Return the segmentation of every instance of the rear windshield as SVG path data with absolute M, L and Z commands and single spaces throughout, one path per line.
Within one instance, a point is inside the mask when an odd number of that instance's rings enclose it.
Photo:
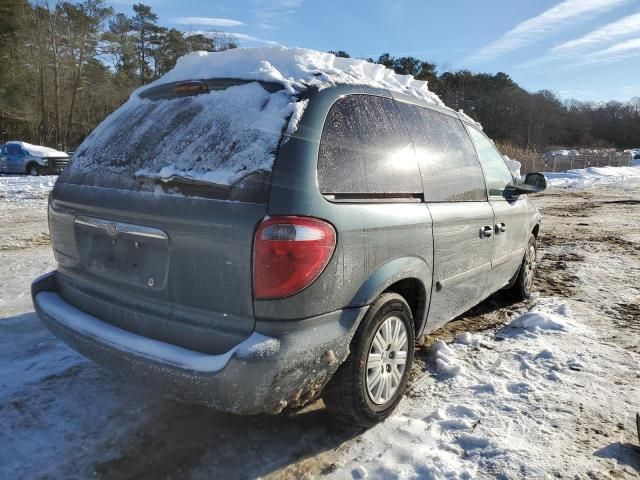
M 265 202 L 276 152 L 283 130 L 293 110 L 295 98 L 282 90 L 277 91 L 257 82 L 239 82 L 231 86 L 225 85 L 219 89 L 204 87 L 206 93 L 190 95 L 171 94 L 171 85 L 160 87 L 158 95 L 143 94 L 144 98 L 135 95 L 94 130 L 76 151 L 69 167 L 63 173 L 59 181 L 94 186 L 203 196 L 242 201 Z

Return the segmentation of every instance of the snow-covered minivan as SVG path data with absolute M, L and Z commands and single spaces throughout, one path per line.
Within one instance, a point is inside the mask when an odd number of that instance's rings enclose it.
M 49 199 L 49 224 L 58 269 L 33 282 L 33 303 L 43 322 L 58 336 L 89 358 L 120 372 L 136 384 L 153 386 L 171 397 L 241 414 L 276 413 L 322 396 L 327 407 L 347 421 L 369 426 L 389 416 L 399 402 L 409 377 L 416 337 L 436 329 L 498 290 L 507 287 L 519 298 L 532 293 L 540 215 L 525 194 L 545 189 L 543 176 L 530 173 L 524 182 L 514 179 L 502 156 L 474 121 L 444 106 L 425 84 L 373 64 L 302 49 L 264 48 L 192 54 L 181 59 L 173 71 L 137 92 L 89 135 L 57 182 Z

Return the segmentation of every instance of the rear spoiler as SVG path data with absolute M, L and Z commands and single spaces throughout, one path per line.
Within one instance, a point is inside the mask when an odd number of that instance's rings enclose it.
M 211 91 L 221 91 L 233 86 L 237 86 L 252 83 L 258 83 L 269 92 L 274 93 L 285 89 L 284 85 L 274 82 L 228 78 L 218 78 L 216 79 L 203 79 L 172 82 L 151 87 L 139 93 L 139 98 L 154 100 L 167 99 L 192 95 L 207 93 Z

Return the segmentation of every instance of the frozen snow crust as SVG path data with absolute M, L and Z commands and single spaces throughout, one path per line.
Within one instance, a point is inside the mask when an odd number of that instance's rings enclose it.
M 270 47 L 232 49 L 221 52 L 195 52 L 182 57 L 177 62 L 175 68 L 148 86 L 140 88 L 136 93 L 157 85 L 179 81 L 218 78 L 231 78 L 275 82 L 283 85 L 289 93 L 297 94 L 311 87 L 322 89 L 340 84 L 364 85 L 408 94 L 443 107 L 443 103 L 438 96 L 428 89 L 427 82 L 418 80 L 409 75 L 399 75 L 382 65 L 370 63 L 363 60 L 340 58 L 332 54 L 301 48 Z

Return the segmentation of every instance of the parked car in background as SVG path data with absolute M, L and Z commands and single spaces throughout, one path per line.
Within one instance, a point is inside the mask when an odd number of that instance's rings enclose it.
M 519 299 L 532 295 L 540 214 L 525 194 L 543 191 L 547 180 L 538 173 L 516 180 L 495 145 L 469 117 L 420 97 L 372 86 L 342 84 L 302 89 L 297 95 L 276 82 L 215 78 L 203 81 L 174 81 L 148 86 L 107 119 L 75 152 L 74 160 L 55 185 L 48 202 L 51 236 L 58 269 L 34 281 L 31 292 L 37 313 L 50 330 L 89 358 L 124 373 L 129 380 L 155 387 L 173 397 L 236 413 L 277 413 L 287 406 L 300 406 L 322 395 L 327 408 L 346 421 L 369 427 L 390 415 L 400 401 L 411 371 L 415 339 L 438 328 L 498 290 L 507 288 Z M 297 103 L 306 105 L 303 115 L 294 118 Z M 239 68 L 252 59 L 232 52 L 240 60 Z M 208 60 L 205 55 L 189 57 L 195 63 Z
M 48 147 L 33 145 L 25 142 L 17 141 L 10 141 L 5 143 L 0 151 L 0 173 L 22 173 L 31 175 L 58 174 L 68 165 L 69 157 L 66 153 Z

